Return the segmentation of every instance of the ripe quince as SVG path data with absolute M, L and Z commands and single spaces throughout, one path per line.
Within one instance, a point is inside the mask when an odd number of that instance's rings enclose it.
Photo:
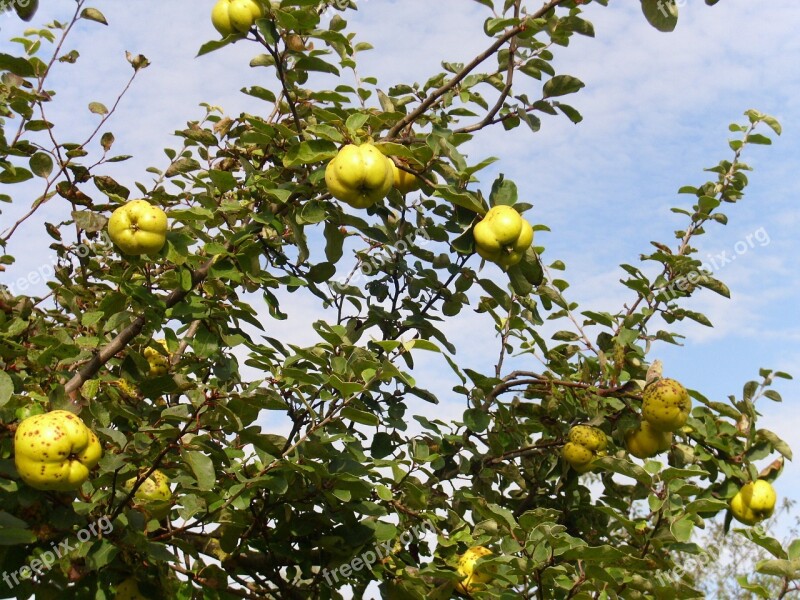
M 134 506 L 148 513 L 154 518 L 158 520 L 163 520 L 169 514 L 172 504 L 172 494 L 169 485 L 169 478 L 162 472 L 156 469 L 142 484 L 137 490 L 134 495 Z M 132 489 L 138 479 L 134 477 L 125 482 L 124 487 L 127 490 Z
M 494 576 L 494 569 L 490 568 L 481 568 L 475 569 L 476 563 L 480 558 L 492 555 L 492 552 L 487 548 L 483 546 L 475 546 L 468 549 L 459 559 L 457 572 L 463 579 L 456 584 L 455 589 L 463 594 L 470 595 L 479 587 L 491 582 Z
M 529 222 L 522 217 L 512 206 L 499 205 L 490 209 L 484 218 L 474 227 L 473 234 L 475 241 L 477 253 L 483 258 L 496 263 L 505 269 L 518 263 L 533 240 L 533 230 Z
M 769 517 L 773 514 L 777 498 L 775 490 L 769 482 L 760 479 L 753 482 L 749 482 L 742 486 L 730 503 L 731 511 L 734 517 L 741 522 L 748 525 L 753 525 Z
M 420 188 L 420 181 L 417 176 L 410 173 L 397 167 L 395 163 L 390 158 L 393 174 L 393 185 L 403 196 Z
M 151 204 L 144 199 L 130 201 L 116 209 L 112 214 L 108 223 L 108 233 L 111 240 L 124 253 L 130 255 L 155 254 L 165 245 L 168 226 L 167 214 L 160 208 Z
M 649 458 L 666 451 L 671 447 L 673 435 L 671 432 L 664 432 L 654 429 L 648 421 L 643 420 L 637 428 L 628 431 L 625 435 L 626 446 L 630 454 L 641 459 Z
M 19 423 L 14 440 L 15 464 L 21 478 L 28 485 L 39 490 L 70 491 L 78 489 L 88 478 L 90 470 L 98 463 L 102 455 L 102 448 L 98 438 L 77 415 L 62 409 L 32 416 Z
M 263 16 L 263 12 L 260 4 L 254 0 L 219 0 L 212 9 L 211 20 L 213 25 L 221 35 L 226 36 L 236 33 L 247 33 L 253 25 L 255 21 Z
M 149 347 L 145 348 L 143 352 L 144 357 L 147 359 L 150 369 L 149 370 L 149 377 L 155 377 L 164 375 L 168 372 L 169 366 L 169 353 L 166 340 L 161 339 L 155 341 L 162 346 L 167 354 L 167 357 L 160 353 L 156 349 Z
M 585 473 L 591 469 L 595 459 L 606 454 L 607 440 L 605 433 L 597 428 L 585 425 L 573 426 L 568 435 L 568 441 L 562 449 L 562 457 L 577 473 Z
M 677 380 L 667 378 L 663 378 L 655 381 L 646 387 L 643 393 L 642 416 L 654 430 L 664 432 L 673 432 L 681 428 L 685 425 L 691 410 L 691 400 L 687 391 Z
M 348 144 L 341 149 L 335 158 L 328 163 L 325 173 L 325 179 L 329 192 L 336 198 L 356 208 L 367 208 L 385 197 L 392 187 L 394 181 L 393 162 L 370 143 L 360 145 Z

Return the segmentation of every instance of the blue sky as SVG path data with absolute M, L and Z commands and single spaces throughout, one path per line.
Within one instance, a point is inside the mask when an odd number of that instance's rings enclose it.
M 548 225 L 553 232 L 537 234 L 548 261 L 560 259 L 567 263 L 568 297 L 587 309 L 614 311 L 632 296 L 619 284 L 621 262 L 635 263 L 652 240 L 669 241 L 684 220 L 670 212 L 670 206 L 689 206 L 691 197 L 676 195 L 680 186 L 702 184 L 707 178 L 702 169 L 730 157 L 728 123 L 742 121 L 745 110 L 752 107 L 779 118 L 785 131 L 773 146 L 748 149 L 744 160 L 754 167 L 745 201 L 729 208 L 730 225 L 713 229 L 699 243 L 702 256 L 734 252 L 735 245 L 761 229 L 770 241 L 753 245 L 716 273 L 732 289 L 731 301 L 704 291 L 688 307 L 708 314 L 715 328 L 679 323 L 672 329 L 687 336 L 684 347 L 657 346 L 651 357 L 664 360 L 666 372 L 717 401 L 741 392 L 742 385 L 764 366 L 800 375 L 797 256 L 800 251 L 797 164 L 800 155 L 799 50 L 800 4 L 791 0 L 724 0 L 712 8 L 683 0 L 678 30 L 671 34 L 659 33 L 646 24 L 636 2 L 612 2 L 609 8 L 591 4 L 584 15 L 595 24 L 596 39 L 578 38 L 567 48 L 555 48 L 557 71 L 579 77 L 588 85 L 578 94 L 564 99 L 582 112 L 585 120 L 577 127 L 564 118 L 547 118 L 536 136 L 526 129 L 485 131 L 468 147 L 471 163 L 493 155 L 501 160 L 485 172 L 482 187 L 486 192 L 499 171 L 517 182 L 521 198 L 535 205 L 528 219 Z M 204 57 L 194 58 L 201 43 L 216 37 L 208 18 L 213 1 L 182 0 L 173 2 L 97 0 L 111 26 L 81 22 L 69 45 L 82 53 L 77 65 L 60 65 L 51 86 L 60 91 L 48 114 L 62 139 L 80 139 L 98 120 L 86 107 L 91 100 L 111 105 L 131 73 L 123 51 L 146 54 L 153 66 L 143 71 L 108 127 L 116 135 L 115 151 L 136 157 L 109 170 L 122 184 L 150 181 L 146 166 L 165 167 L 163 148 L 179 144 L 170 133 L 203 115 L 202 102 L 223 107 L 229 115 L 265 110 L 265 105 L 238 92 L 244 85 L 272 85 L 269 72 L 247 67 L 257 48 L 241 42 Z M 469 0 L 361 0 L 359 12 L 346 16 L 361 38 L 376 47 L 360 57 L 359 75 L 379 77 L 383 90 L 400 81 L 423 81 L 438 70 L 439 61 L 466 61 L 490 44 L 481 31 L 487 9 Z M 446 329 L 459 348 L 459 362 L 485 370 L 496 361 L 499 344 L 487 319 L 467 309 Z M 56 198 L 17 232 L 9 248 L 19 262 L 0 278 L 6 283 L 35 269 L 48 259 L 42 222 L 62 219 L 63 207 Z M 800 448 L 800 415 L 796 409 L 800 388 L 798 382 L 780 382 L 784 404 L 765 403 L 763 425 Z M 270 324 L 270 334 L 309 344 L 316 341 L 309 324 L 321 315 L 314 299 L 295 296 L 284 306 L 290 321 Z M 458 418 L 465 405 L 448 390 L 456 382 L 442 362 L 432 356 L 415 373 L 420 384 L 441 394 L 437 415 Z M 800 499 L 800 469 L 789 463 L 776 487 L 781 494 Z M 46 2 L 35 19 L 66 19 L 74 6 L 72 2 Z M 23 29 L 15 18 L 0 15 L 0 51 L 9 52 L 9 38 Z M 1 206 L 0 231 L 19 217 L 25 205 Z M 14 197 L 34 196 L 36 189 L 17 186 Z M 430 413 L 429 405 L 414 406 Z

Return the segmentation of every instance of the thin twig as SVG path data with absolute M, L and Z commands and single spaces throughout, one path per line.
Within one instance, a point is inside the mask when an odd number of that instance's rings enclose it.
M 450 80 L 431 93 L 421 104 L 392 127 L 387 134 L 384 139 L 389 140 L 396 138 L 403 129 L 414 122 L 465 78 L 484 61 L 495 55 L 498 49 L 524 31 L 528 27 L 528 22 L 541 17 L 558 5 L 562 4 L 565 0 L 552 0 L 528 17 L 520 24 L 508 30 L 502 35 L 486 50 L 478 55 Z

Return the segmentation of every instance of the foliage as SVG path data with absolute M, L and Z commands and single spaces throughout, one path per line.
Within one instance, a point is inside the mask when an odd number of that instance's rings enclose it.
M 134 575 L 144 596 L 178 598 L 339 598 L 374 593 L 375 580 L 384 598 L 448 598 L 456 592 L 458 556 L 473 545 L 489 546 L 495 578 L 473 598 L 697 598 L 688 582 L 660 584 L 652 572 L 674 570 L 678 557 L 702 552 L 691 533 L 725 510 L 740 484 L 760 476 L 774 481 L 792 450 L 773 433 L 757 427 L 757 402 L 781 400 L 770 385 L 787 374 L 766 370 L 723 403 L 690 389 L 696 407 L 663 462 L 633 460 L 625 453 L 624 434 L 636 425 L 651 354 L 659 343 L 678 343 L 669 324 L 686 319 L 709 325 L 707 317 L 682 307 L 682 299 L 699 292 L 729 295 L 725 284 L 703 271 L 692 241 L 729 218 L 723 212 L 742 200 L 748 180 L 742 154 L 749 144 L 769 144 L 768 130 L 781 134 L 777 120 L 751 109 L 732 127 L 731 156 L 709 169 L 710 181 L 680 189 L 691 202 L 674 210 L 687 220 L 672 242 L 655 242 L 643 265 L 623 264 L 631 300 L 620 310 L 581 312 L 542 246 L 533 247 L 506 273 L 482 266 L 474 251 L 473 227 L 492 205 L 530 209 L 505 177 L 483 183 L 478 174 L 495 159 L 471 159 L 461 148 L 487 128 L 527 126 L 535 134 L 543 118 L 563 116 L 578 124 L 582 116 L 563 99 L 584 87 L 577 78 L 555 70 L 553 58 L 576 35 L 594 35 L 582 5 L 607 5 L 606 1 L 551 0 L 547 4 L 485 0 L 487 49 L 467 64 L 443 63 L 443 71 L 422 82 L 397 85 L 383 93 L 371 77 L 346 84 L 367 44 L 356 40 L 345 21 L 354 1 L 284 0 L 270 4 L 249 35 L 204 43 L 198 53 L 208 61 L 232 42 L 254 46 L 254 80 L 274 75 L 274 85 L 242 90 L 265 103 L 261 113 L 231 117 L 211 108 L 179 134 L 181 147 L 167 150 L 168 163 L 148 169 L 154 180 L 130 191 L 103 170 L 130 157 L 112 152 L 115 136 L 106 129 L 116 107 L 91 102 L 100 124 L 82 140 L 62 141 L 47 117 L 49 74 L 80 59 L 62 45 L 80 19 L 107 25 L 101 12 L 78 0 L 73 18 L 26 31 L 17 55 L 0 54 L 0 181 L 7 186 L 36 179 L 42 191 L 23 218 L 0 234 L 0 243 L 7 252 L 21 223 L 40 216 L 45 202 L 58 206 L 58 222 L 42 224 L 58 257 L 45 298 L 5 289 L 0 300 L 0 566 L 10 574 L 70 540 L 74 548 L 12 589 L 17 598 L 108 598 L 113 587 Z M 90 480 L 75 495 L 40 492 L 24 486 L 13 467 L 13 433 L 21 417 L 55 409 L 76 411 L 100 438 L 106 452 Z M 397 190 L 367 211 L 344 207 L 325 190 L 324 167 L 342 145 L 369 141 L 423 180 L 421 193 L 402 196 Z M 156 257 L 124 257 L 104 237 L 109 214 L 128 199 L 143 198 L 167 211 L 171 226 L 165 246 Z M 501 342 L 497 363 L 481 373 L 458 365 L 442 325 L 469 307 L 492 318 Z M 438 401 L 412 371 L 425 352 L 442 353 L 462 383 L 453 389 L 467 407 L 459 421 L 408 414 L 409 398 Z M 305 348 L 271 336 L 269 320 L 285 318 L 279 301 L 290 294 L 312 296 L 332 317 L 312 324 L 318 343 Z M 569 430 L 575 423 L 599 427 L 612 441 L 592 473 L 579 476 L 559 459 Z M 137 489 L 157 468 L 171 479 L 175 502 L 169 520 L 154 520 L 130 503 Z M 764 536 L 758 542 L 776 557 L 758 568 L 788 588 L 796 573 L 796 548 Z M 107 515 L 114 530 L 75 544 L 75 534 Z M 512 352 L 543 370 L 510 371 L 504 366 Z M 169 372 L 151 377 L 148 358 L 168 354 Z M 356 569 L 354 559 L 390 547 L 391 555 Z M 263 431 L 264 417 L 285 419 L 284 435 Z M 132 82 L 149 61 L 129 55 Z M 753 463 L 776 452 L 780 457 L 761 474 Z M 333 279 L 345 271 L 351 250 L 358 262 L 341 284 Z M 549 340 L 542 336 L 544 322 L 564 324 Z M 646 18 L 655 22 L 654 2 L 641 0 Z M 424 524 L 436 535 L 411 536 Z M 243 364 L 262 375 L 246 379 Z

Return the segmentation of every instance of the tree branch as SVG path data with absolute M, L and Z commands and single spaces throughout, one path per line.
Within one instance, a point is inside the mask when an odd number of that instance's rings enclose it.
M 139 315 L 108 344 L 104 347 L 72 377 L 65 387 L 67 393 L 72 397 L 86 381 L 92 377 L 114 356 L 128 345 L 133 338 L 140 334 L 146 323 L 145 315 Z M 171 292 L 165 302 L 166 309 L 172 308 L 181 301 L 201 282 L 206 278 L 214 262 L 214 259 L 208 261 L 198 269 L 192 273 L 192 286 L 187 290 L 179 288 Z
M 391 128 L 384 139 L 388 140 L 396 138 L 400 132 L 426 112 L 443 96 L 451 90 L 472 72 L 479 65 L 490 57 L 494 56 L 498 49 L 525 30 L 529 20 L 533 20 L 541 17 L 558 5 L 562 4 L 565 0 L 552 0 L 528 17 L 520 24 L 508 30 L 501 36 L 486 50 L 477 56 L 449 81 L 438 88 L 429 96 L 413 111 L 408 114 Z

